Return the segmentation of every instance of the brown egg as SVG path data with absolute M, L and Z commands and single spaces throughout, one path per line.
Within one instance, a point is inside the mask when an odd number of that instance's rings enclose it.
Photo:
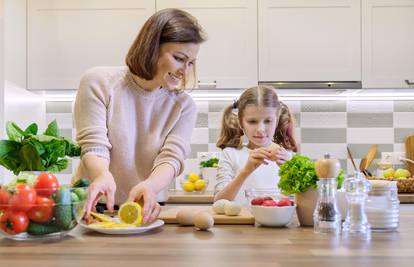
M 214 226 L 214 219 L 212 215 L 206 212 L 198 212 L 194 217 L 194 226 L 200 230 L 207 230 Z
M 177 212 L 176 217 L 177 222 L 181 225 L 187 226 L 191 226 L 194 225 L 194 216 L 196 212 L 197 211 L 192 210 L 187 208 L 188 209 L 182 209 Z

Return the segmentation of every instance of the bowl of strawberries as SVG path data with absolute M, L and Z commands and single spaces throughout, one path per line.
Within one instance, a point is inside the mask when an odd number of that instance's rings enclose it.
M 292 219 L 296 209 L 296 206 L 292 200 L 288 197 L 282 195 L 279 190 L 273 189 L 246 189 L 245 192 L 246 197 L 249 201 L 252 214 L 254 217 L 257 223 L 263 226 L 278 227 L 282 227 L 287 225 Z

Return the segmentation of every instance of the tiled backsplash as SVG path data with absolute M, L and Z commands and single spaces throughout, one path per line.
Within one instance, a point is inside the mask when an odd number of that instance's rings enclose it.
M 392 151 L 399 152 L 405 152 L 404 140 L 407 135 L 414 134 L 414 100 L 408 101 L 286 101 L 296 119 L 296 137 L 300 147 L 300 153 L 307 155 L 312 159 L 321 158 L 326 151 L 340 160 L 342 166 L 349 173 L 353 172 L 351 162 L 347 158 L 346 146 L 349 145 L 358 166 L 359 160 L 367 154 L 369 147 L 373 144 L 378 144 L 380 153 Z M 185 172 L 197 171 L 197 152 L 214 151 L 220 151 L 215 145 L 219 132 L 222 111 L 226 105 L 230 105 L 233 101 L 197 101 L 198 113 L 196 129 L 194 129 L 191 141 L 191 155 L 187 161 Z M 74 138 L 75 132 L 72 119 L 72 102 L 46 102 L 47 121 L 57 119 L 63 135 Z M 69 178 L 79 161 L 74 159 L 70 168 L 62 174 Z M 381 157 L 379 152 L 376 157 Z

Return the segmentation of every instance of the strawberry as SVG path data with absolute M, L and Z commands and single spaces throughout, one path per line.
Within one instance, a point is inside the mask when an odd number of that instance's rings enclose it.
M 285 206 L 293 206 L 293 202 L 288 198 L 282 198 L 277 204 L 282 207 Z
M 274 200 L 264 200 L 262 204 L 262 206 L 278 206 L 278 202 L 277 204 Z
M 251 205 L 260 205 L 258 206 L 262 205 L 262 204 L 264 200 L 262 197 L 258 197 L 251 200 Z

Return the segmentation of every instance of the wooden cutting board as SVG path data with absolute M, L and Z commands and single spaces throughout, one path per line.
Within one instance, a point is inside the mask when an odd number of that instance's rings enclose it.
M 413 160 L 414 160 L 414 135 L 411 135 L 407 137 L 405 142 L 406 150 L 406 158 Z M 406 164 L 407 168 L 414 177 L 414 164 L 409 163 L 407 162 Z
M 198 211 L 204 211 L 208 212 L 213 215 L 214 220 L 214 224 L 224 224 L 247 225 L 254 225 L 255 221 L 253 216 L 250 211 L 246 207 L 242 207 L 241 213 L 237 216 L 232 216 L 222 215 L 214 213 L 211 206 L 164 206 L 158 218 L 162 220 L 166 223 L 177 224 L 176 215 L 179 210 L 184 209 L 192 209 Z

